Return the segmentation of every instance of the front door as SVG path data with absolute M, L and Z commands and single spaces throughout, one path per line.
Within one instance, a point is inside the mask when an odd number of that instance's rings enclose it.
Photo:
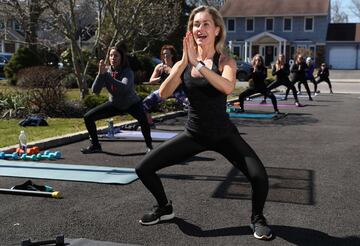
M 274 46 L 265 46 L 265 52 L 264 56 L 265 62 L 265 66 L 270 66 L 274 61 Z

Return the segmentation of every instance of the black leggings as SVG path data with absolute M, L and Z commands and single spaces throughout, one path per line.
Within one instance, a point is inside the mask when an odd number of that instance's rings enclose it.
M 318 84 L 324 81 L 328 84 L 328 85 L 331 93 L 332 91 L 332 86 L 329 78 L 320 78 L 316 81 L 315 86 L 315 91 L 316 93 Z
M 234 131 L 231 135 L 215 137 L 210 137 L 198 136 L 186 130 L 184 132 L 169 140 L 164 143 L 145 156 L 141 163 L 136 168 L 136 172 L 139 178 L 156 199 L 159 206 L 165 206 L 168 201 L 161 181 L 156 172 L 161 169 L 182 162 L 199 153 L 208 150 L 212 150 L 221 154 L 243 173 L 247 177 L 251 184 L 252 188 L 252 211 L 253 215 L 262 214 L 264 205 L 268 194 L 268 177 L 265 169 L 262 163 L 252 148 L 243 140 L 238 131 Z
M 89 133 L 91 140 L 94 145 L 99 144 L 96 126 L 95 121 L 102 119 L 104 119 L 125 113 L 128 113 L 138 121 L 141 127 L 141 130 L 145 140 L 147 147 L 152 148 L 152 140 L 150 131 L 150 127 L 147 121 L 147 119 L 141 100 L 131 106 L 125 110 L 120 110 L 114 106 L 112 102 L 107 102 L 96 107 L 90 110 L 84 115 L 84 119 L 86 127 Z
M 269 84 L 267 88 L 270 92 L 273 89 L 278 87 L 282 85 L 287 87 L 287 89 L 291 89 L 292 90 L 295 101 L 295 102 L 299 102 L 297 95 L 297 92 L 295 86 L 289 80 L 279 81 L 281 80 L 276 80 Z M 263 98 L 266 99 L 266 98 L 267 97 Z
M 299 80 L 295 80 L 291 81 L 291 82 L 294 86 L 296 82 L 298 82 L 304 84 L 306 90 L 310 101 L 311 100 L 312 100 L 310 89 L 308 85 L 307 80 L 303 79 Z M 286 100 L 287 98 L 290 90 L 289 86 L 286 91 L 285 98 Z
M 274 111 L 278 111 L 277 102 L 277 100 L 275 96 L 270 90 L 266 89 L 266 87 L 262 88 L 257 88 L 252 87 L 248 88 L 239 95 L 239 101 L 241 110 L 242 109 L 244 109 L 244 104 L 245 98 L 246 98 L 256 93 L 261 93 L 265 98 L 268 97 L 271 99 L 273 105 Z
M 314 94 L 316 91 L 317 87 L 316 82 L 314 77 L 312 77 L 310 78 L 306 79 L 309 80 L 314 84 Z M 301 92 L 301 84 L 304 83 L 300 81 L 298 84 L 298 91 Z

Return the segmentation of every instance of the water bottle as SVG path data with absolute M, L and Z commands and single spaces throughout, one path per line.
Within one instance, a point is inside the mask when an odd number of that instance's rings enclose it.
M 24 130 L 21 130 L 19 137 L 19 147 L 23 152 L 25 155 L 27 152 L 27 137 Z
M 110 137 L 114 137 L 114 130 L 113 119 L 109 119 L 108 122 L 108 129 L 107 136 Z

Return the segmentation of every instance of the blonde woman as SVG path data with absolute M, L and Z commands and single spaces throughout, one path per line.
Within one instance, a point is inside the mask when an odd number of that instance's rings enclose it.
M 164 98 L 171 96 L 175 89 L 182 84 L 190 102 L 187 121 L 184 132 L 167 141 L 149 153 L 136 168 L 136 172 L 142 182 L 155 198 L 157 203 L 153 211 L 145 214 L 139 221 L 142 225 L 152 225 L 162 221 L 174 218 L 173 205 L 167 197 L 162 183 L 156 172 L 161 169 L 183 161 L 203 151 L 212 150 L 222 154 L 250 180 L 253 189 L 252 196 L 252 206 L 251 225 L 254 231 L 254 237 L 261 239 L 268 239 L 273 236 L 262 213 L 268 192 L 268 176 L 262 163 L 254 151 L 242 138 L 237 129 L 229 119 L 226 110 L 226 97 L 235 89 L 236 75 L 236 61 L 222 53 L 222 48 L 225 38 L 224 20 L 215 8 L 206 6 L 200 6 L 192 11 L 188 23 L 188 31 L 183 41 L 183 55 L 181 60 L 174 65 L 169 76 L 162 84 L 160 88 L 160 96 Z

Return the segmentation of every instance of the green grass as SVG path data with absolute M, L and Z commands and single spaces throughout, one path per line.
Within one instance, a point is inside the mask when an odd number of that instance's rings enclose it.
M 27 137 L 28 142 L 36 141 L 47 138 L 60 136 L 68 134 L 86 130 L 83 119 L 81 118 L 49 118 L 46 120 L 50 126 L 27 127 L 23 127 L 18 124 L 21 121 L 18 119 L 4 120 L 0 120 L 0 132 L 2 133 L 0 136 L 0 148 L 13 145 L 18 144 L 18 137 L 21 130 L 25 130 Z M 134 119 L 128 115 L 122 116 L 117 116 L 113 118 L 115 124 L 125 121 Z M 97 122 L 97 127 L 106 126 L 107 124 L 105 119 Z

